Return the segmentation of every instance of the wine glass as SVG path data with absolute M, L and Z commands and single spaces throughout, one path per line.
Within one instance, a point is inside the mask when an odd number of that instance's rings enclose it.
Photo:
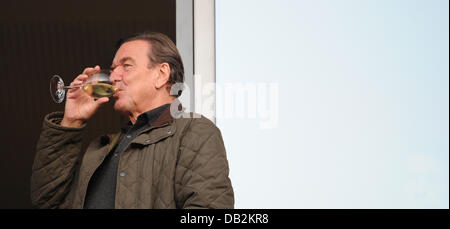
M 54 75 L 50 80 L 50 93 L 53 99 L 56 103 L 60 103 L 64 100 L 67 89 L 79 88 L 95 99 L 103 97 L 109 97 L 113 95 L 118 88 L 112 85 L 113 84 L 109 77 L 109 70 L 102 70 L 88 74 L 88 78 L 82 85 L 66 86 L 65 87 L 64 82 L 60 76 Z

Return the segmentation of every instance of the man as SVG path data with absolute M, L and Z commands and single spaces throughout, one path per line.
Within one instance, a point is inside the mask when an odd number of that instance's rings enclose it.
M 114 95 L 115 100 L 114 109 L 129 118 L 130 122 L 117 134 L 105 135 L 91 142 L 82 159 L 80 149 L 83 133 L 86 123 L 102 104 L 108 102 L 110 98 L 102 98 L 95 100 L 80 89 L 70 89 L 67 94 L 65 111 L 52 113 L 46 116 L 43 125 L 43 129 L 37 145 L 37 152 L 32 169 L 31 186 L 31 196 L 32 204 L 39 208 L 234 208 L 234 193 L 228 176 L 229 172 L 225 149 L 219 129 L 211 122 L 202 116 L 198 118 L 177 112 L 179 103 L 176 98 L 179 94 L 171 96 L 170 89 L 172 85 L 183 82 L 184 72 L 181 58 L 175 45 L 167 36 L 159 33 L 147 32 L 130 37 L 120 42 L 111 67 L 111 80 L 118 89 Z M 86 68 L 70 85 L 80 85 L 88 78 L 87 74 L 101 70 L 97 65 L 95 68 Z

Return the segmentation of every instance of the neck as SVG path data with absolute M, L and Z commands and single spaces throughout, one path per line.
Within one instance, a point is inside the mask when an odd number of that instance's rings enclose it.
M 164 99 L 157 101 L 154 102 L 150 104 L 149 105 L 135 111 L 129 113 L 128 115 L 129 119 L 133 125 L 134 125 L 137 120 L 138 116 L 146 112 L 154 109 L 163 105 L 168 104 L 173 102 L 175 98 L 173 97 L 169 97 L 171 98 Z

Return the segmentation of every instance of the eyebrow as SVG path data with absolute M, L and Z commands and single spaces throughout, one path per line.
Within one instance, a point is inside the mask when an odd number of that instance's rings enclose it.
M 121 58 L 118 62 L 120 63 L 118 64 L 112 64 L 110 67 L 111 70 L 113 70 L 117 65 L 122 64 L 127 61 L 129 61 L 133 62 L 134 65 L 137 62 L 131 57 L 128 56 L 126 57 Z

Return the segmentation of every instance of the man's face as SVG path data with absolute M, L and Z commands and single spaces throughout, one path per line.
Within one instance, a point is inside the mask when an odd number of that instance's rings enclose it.
M 146 107 L 150 104 L 155 94 L 155 81 L 157 71 L 153 68 L 148 68 L 149 64 L 149 59 L 147 55 L 150 45 L 147 41 L 137 40 L 123 43 L 116 53 L 111 68 L 112 71 L 110 76 L 115 85 L 119 90 L 113 95 L 116 100 L 114 107 L 115 110 L 126 114 L 132 113 L 132 114 L 145 112 Z

